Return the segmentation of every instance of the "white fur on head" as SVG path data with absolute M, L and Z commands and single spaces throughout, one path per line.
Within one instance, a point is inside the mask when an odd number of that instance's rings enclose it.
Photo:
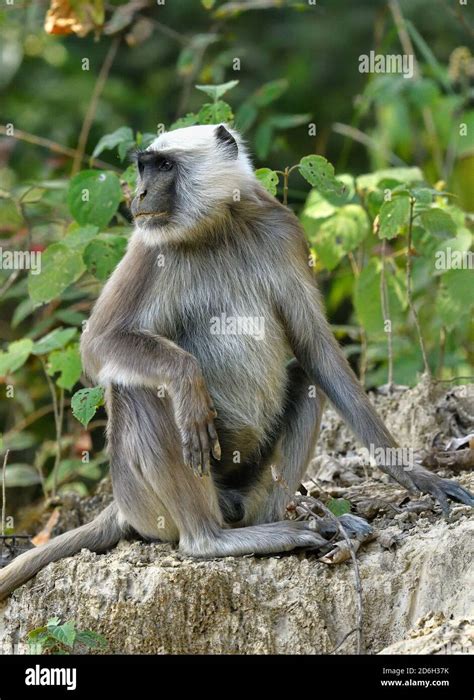
M 240 134 L 225 124 L 192 126 L 164 133 L 154 140 L 147 150 L 158 151 L 163 154 L 170 153 L 170 157 L 174 154 L 185 163 L 176 179 L 177 211 L 170 222 L 153 228 L 141 228 L 137 225 L 137 233 L 147 245 L 153 245 L 186 239 L 186 232 L 204 219 L 219 213 L 223 205 L 239 200 L 243 194 L 251 190 L 255 182 L 252 164 Z M 218 139 L 217 134 L 219 126 L 224 126 L 234 139 L 238 149 L 238 155 L 232 154 L 232 149 Z

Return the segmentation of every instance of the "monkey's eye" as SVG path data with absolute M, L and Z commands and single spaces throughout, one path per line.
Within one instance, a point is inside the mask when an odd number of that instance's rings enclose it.
M 158 167 L 160 171 L 169 171 L 173 168 L 173 164 L 170 160 L 164 159 L 160 162 Z

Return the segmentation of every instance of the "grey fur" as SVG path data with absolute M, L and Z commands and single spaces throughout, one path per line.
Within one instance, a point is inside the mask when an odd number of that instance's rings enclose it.
M 192 127 L 161 136 L 150 148 L 152 157 L 145 160 L 133 209 L 137 225 L 126 254 L 106 284 L 96 304 L 81 343 L 84 368 L 92 380 L 107 386 L 108 438 L 115 505 L 94 522 L 22 556 L 0 573 L 0 597 L 4 596 L 47 563 L 87 547 L 99 552 L 114 544 L 128 526 L 145 538 L 179 543 L 180 550 L 195 557 L 274 553 L 300 547 L 320 547 L 325 540 L 306 523 L 282 521 L 288 495 L 271 479 L 272 463 L 294 492 L 303 477 L 315 443 L 325 395 L 329 398 L 365 446 L 390 447 L 396 444 L 366 396 L 332 334 L 308 260 L 308 251 L 298 219 L 264 190 L 253 175 L 243 142 L 235 131 L 229 130 L 238 152 L 219 127 Z M 445 505 L 447 495 L 472 504 L 472 497 L 454 482 L 443 480 L 421 468 L 407 471 L 400 465 L 383 468 L 408 489 L 430 491 Z M 211 333 L 211 325 L 224 314 L 229 318 L 261 318 L 264 335 Z M 174 165 L 161 176 L 157 165 L 163 157 Z M 150 215 L 167 205 L 166 217 Z

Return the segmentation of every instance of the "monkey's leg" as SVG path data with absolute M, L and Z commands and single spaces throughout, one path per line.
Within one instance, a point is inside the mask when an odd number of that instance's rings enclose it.
M 31 578 L 48 564 L 74 554 L 85 548 L 95 552 L 105 551 L 117 543 L 127 527 L 119 513 L 117 505 L 114 501 L 97 517 L 93 521 L 78 528 L 60 535 L 48 543 L 26 552 L 17 557 L 13 562 L 0 571 L 0 600 L 8 596 L 11 592 Z
M 313 454 L 319 431 L 325 399 L 323 393 L 312 384 L 308 376 L 297 361 L 293 360 L 288 364 L 289 385 L 285 411 L 282 418 L 282 432 L 272 460 L 282 481 L 278 482 L 270 481 L 268 495 L 258 507 L 258 512 L 252 514 L 252 503 L 246 504 L 246 521 L 252 523 L 264 523 L 280 521 L 284 518 L 287 504 L 303 479 L 309 462 Z M 269 473 L 263 477 L 270 478 Z

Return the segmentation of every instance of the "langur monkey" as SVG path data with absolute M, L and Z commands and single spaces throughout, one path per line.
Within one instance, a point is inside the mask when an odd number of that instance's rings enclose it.
M 126 253 L 104 287 L 80 341 L 84 371 L 90 380 L 106 388 L 107 432 L 114 500 L 95 520 L 18 557 L 0 573 L 0 599 L 37 573 L 47 563 L 72 555 L 84 547 L 99 553 L 115 545 L 124 534 L 136 532 L 145 540 L 179 543 L 179 551 L 196 558 L 278 553 L 301 547 L 318 548 L 326 542 L 310 522 L 283 520 L 289 492 L 272 479 L 272 464 L 292 494 L 299 487 L 314 449 L 326 396 L 366 447 L 389 448 L 397 446 L 357 380 L 329 327 L 312 272 L 303 231 L 293 213 L 266 192 L 255 176 L 245 145 L 237 132 L 223 125 L 191 126 L 160 135 L 147 150 L 137 153 L 138 187 L 131 207 L 136 226 Z M 473 506 L 473 496 L 454 481 L 442 479 L 421 467 L 384 464 L 380 468 L 412 492 L 432 493 L 446 511 L 448 497 Z

